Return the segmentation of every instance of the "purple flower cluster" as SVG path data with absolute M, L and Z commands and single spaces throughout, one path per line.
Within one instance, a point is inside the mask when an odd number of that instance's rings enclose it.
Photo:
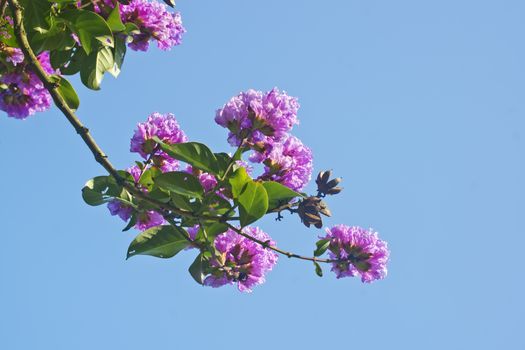
M 51 97 L 41 81 L 34 72 L 29 69 L 29 67 L 23 64 L 24 57 L 21 51 L 17 49 L 7 51 L 6 61 L 13 65 L 7 66 L 8 72 L 2 74 L 0 78 L 0 94 L 0 109 L 6 112 L 9 117 L 13 117 L 19 119 L 24 119 L 31 115 L 49 109 L 52 101 Z M 49 61 L 49 52 L 43 52 L 37 57 L 44 70 L 49 74 L 57 73 L 52 68 Z
M 159 150 L 155 150 L 157 144 L 151 139 L 155 136 L 167 144 L 171 144 L 187 142 L 188 138 L 179 125 L 173 114 L 162 114 L 155 112 L 148 117 L 146 122 L 138 124 L 135 132 L 131 140 L 130 151 L 138 153 L 146 160 L 150 154 L 154 153 L 153 162 L 164 172 L 177 170 L 180 162 L 168 156 L 165 152 Z
M 311 174 L 313 169 L 312 154 L 311 150 L 307 147 L 296 137 L 290 135 L 281 143 L 275 143 L 271 146 L 271 150 L 265 154 L 255 153 L 255 160 L 262 160 L 265 165 L 264 172 L 260 177 L 260 179 L 276 181 L 296 191 L 303 189 L 311 179 Z
M 341 261 L 333 263 L 332 269 L 336 274 L 337 278 L 360 276 L 363 282 L 369 283 L 375 280 L 383 279 L 387 274 L 387 264 L 389 257 L 389 251 L 386 242 L 379 239 L 377 232 L 354 226 L 350 227 L 345 225 L 336 225 L 330 229 L 326 229 L 327 235 L 322 238 L 330 240 L 329 247 L 329 255 L 331 259 L 336 259 Z
M 143 231 L 155 226 L 162 225 L 165 221 L 163 217 L 159 213 L 149 210 L 151 211 L 146 211 L 137 213 L 137 222 L 135 226 L 139 230 Z M 107 205 L 109 211 L 111 215 L 115 216 L 119 216 L 123 221 L 128 221 L 133 213 L 134 212 L 133 208 L 129 205 L 122 202 L 116 199 L 109 201 Z M 127 169 L 127 171 L 133 178 L 136 183 L 139 181 L 142 171 L 138 166 L 133 166 Z
M 194 169 L 190 164 L 186 168 L 186 172 L 191 174 L 195 176 L 199 179 L 199 181 L 205 192 L 208 192 L 212 190 L 216 187 L 218 183 L 217 179 L 214 175 Z
M 153 166 L 157 167 L 163 172 L 175 171 L 179 169 L 179 162 L 162 151 L 157 149 L 157 144 L 153 141 L 153 137 L 157 137 L 168 144 L 187 142 L 188 138 L 178 123 L 173 114 L 162 114 L 155 112 L 150 115 L 145 122 L 138 124 L 130 143 L 130 151 L 138 153 L 145 159 L 150 159 L 151 163 L 148 167 Z M 154 211 L 145 211 L 137 213 L 137 223 L 135 227 L 140 230 L 145 230 L 154 226 L 160 225 L 165 222 L 164 218 L 158 213 Z M 107 205 L 111 215 L 118 216 L 125 221 L 129 220 L 134 211 L 131 206 L 116 199 L 111 201 Z M 137 165 L 127 168 L 127 172 L 131 174 L 135 182 L 138 183 L 143 172 Z M 201 182 L 204 188 L 210 187 L 215 179 L 209 178 L 210 174 L 201 174 L 202 177 Z
M 132 41 L 127 45 L 132 49 L 138 51 L 147 51 L 150 39 L 156 39 L 158 47 L 162 50 L 170 50 L 172 47 L 180 44 L 182 40 L 182 36 L 186 31 L 182 24 L 180 13 L 170 13 L 165 5 L 156 1 L 140 0 L 131 0 L 129 4 L 121 6 L 121 18 L 124 23 L 134 23 L 139 28 L 140 33 L 132 35 Z
M 224 285 L 237 283 L 239 291 L 244 292 L 251 292 L 254 286 L 264 283 L 266 272 L 270 271 L 276 263 L 278 258 L 274 252 L 240 235 L 233 230 L 229 230 L 215 238 L 215 248 L 220 255 L 220 259 L 212 259 L 212 273 L 204 281 L 205 285 L 213 287 L 219 287 Z M 244 227 L 243 232 L 255 238 L 268 243 L 272 245 L 275 244 L 267 234 L 257 227 Z
M 298 124 L 297 113 L 299 106 L 296 98 L 288 96 L 285 92 L 280 92 L 276 87 L 270 91 L 264 93 L 250 89 L 249 91 L 243 92 L 229 100 L 221 109 L 217 110 L 215 120 L 217 124 L 229 129 L 229 135 L 228 140 L 231 145 L 235 146 L 239 146 L 242 140 L 246 139 L 248 143 L 254 144 L 259 143 L 272 143 L 280 140 L 290 131 L 294 124 Z
M 293 126 L 298 123 L 297 113 L 299 106 L 296 97 L 291 97 L 275 88 L 265 93 L 260 91 L 250 90 L 241 93 L 228 101 L 221 109 L 216 111 L 215 122 L 229 130 L 228 141 L 232 146 L 240 146 L 244 139 L 243 146 L 251 148 L 254 152 L 250 157 L 250 161 L 257 163 L 263 163 L 265 167 L 264 172 L 258 179 L 278 181 L 296 191 L 303 189 L 310 180 L 313 167 L 313 161 L 312 152 L 297 138 L 289 134 Z

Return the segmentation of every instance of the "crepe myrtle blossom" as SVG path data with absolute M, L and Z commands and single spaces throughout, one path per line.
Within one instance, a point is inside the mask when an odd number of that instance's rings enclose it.
M 215 176 L 211 174 L 195 169 L 190 165 L 189 165 L 185 168 L 186 172 L 191 174 L 198 178 L 199 181 L 205 192 L 208 192 L 212 190 L 217 186 L 218 182 Z
M 139 230 L 143 231 L 152 227 L 160 225 L 166 222 L 165 221 L 162 215 L 154 211 L 146 211 L 137 213 L 137 222 L 135 226 Z M 117 199 L 113 199 L 106 204 L 111 215 L 115 216 L 119 216 L 123 221 L 128 221 L 131 217 L 135 210 L 128 204 L 124 203 Z M 133 178 L 136 183 L 139 181 L 142 171 L 139 167 L 135 165 L 127 169 L 127 171 Z
M 30 70 L 28 66 L 23 66 L 23 53 L 15 51 L 10 57 L 10 61 L 13 65 L 13 70 L 3 74 L 0 78 L 0 109 L 6 112 L 9 117 L 13 117 L 17 119 L 24 119 L 31 115 L 33 115 L 37 112 L 45 111 L 50 108 L 52 98 L 42 82 L 34 72 Z M 44 52 L 37 56 L 42 67 L 46 73 L 51 74 L 57 73 L 51 66 L 49 60 L 49 52 Z
M 131 0 L 128 5 L 120 5 L 121 14 L 121 18 L 124 23 L 134 23 L 139 29 L 140 33 L 132 34 L 132 41 L 127 44 L 132 49 L 138 51 L 147 51 L 149 47 L 149 42 L 152 38 L 157 41 L 157 46 L 162 50 L 170 50 L 172 47 L 180 44 L 182 40 L 182 36 L 186 31 L 182 24 L 180 13 L 173 13 L 169 12 L 166 5 L 156 1 L 140 0 Z
M 278 182 L 296 191 L 302 190 L 307 185 L 311 178 L 311 174 L 313 169 L 313 158 L 311 150 L 307 147 L 295 136 L 290 135 L 282 142 L 271 145 L 270 150 L 265 152 L 255 152 L 249 159 L 255 162 L 261 162 L 265 165 L 264 172 L 259 178 L 265 180 L 270 180 Z
M 216 123 L 229 130 L 228 142 L 233 146 L 239 146 L 244 138 L 252 147 L 263 148 L 267 144 L 271 144 L 282 139 L 292 128 L 294 124 L 298 124 L 297 113 L 299 106 L 296 98 L 288 96 L 285 92 L 281 92 L 276 88 L 264 93 L 251 89 L 232 98 L 221 108 L 217 110 L 215 119 Z
M 332 259 L 341 261 L 333 263 L 331 270 L 336 273 L 337 278 L 360 276 L 362 282 L 369 283 L 375 280 L 383 279 L 387 274 L 387 264 L 389 257 L 389 251 L 386 242 L 379 239 L 377 233 L 371 229 L 367 230 L 356 226 L 337 225 L 326 230 L 327 235 L 322 239 L 329 239 L 329 256 Z
M 266 273 L 271 270 L 276 263 L 278 258 L 274 252 L 249 239 L 245 238 L 234 231 L 230 229 L 224 233 L 217 236 L 214 242 L 216 250 L 219 256 L 211 261 L 212 272 L 204 281 L 205 286 L 218 287 L 228 284 L 236 284 L 240 292 L 251 292 L 253 287 L 264 282 Z M 243 232 L 253 237 L 265 242 L 271 245 L 275 244 L 267 234 L 257 227 L 244 227 Z
M 139 153 L 146 160 L 153 151 L 154 153 L 152 159 L 153 163 L 157 166 L 164 172 L 177 170 L 179 166 L 179 162 L 169 156 L 164 152 L 160 150 L 155 150 L 157 144 L 151 139 L 155 136 L 167 144 L 171 144 L 187 142 L 188 138 L 179 125 L 173 114 L 169 113 L 165 114 L 154 112 L 148 117 L 146 122 L 139 123 L 131 140 L 130 151 Z

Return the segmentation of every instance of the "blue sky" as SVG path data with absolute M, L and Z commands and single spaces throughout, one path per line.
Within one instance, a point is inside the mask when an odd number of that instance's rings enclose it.
M 56 108 L 22 122 L 0 116 L 1 189 L 2 249 L 0 256 L 0 349 L 102 349 L 187 348 L 242 349 L 292 348 L 443 349 L 524 349 L 523 326 L 525 312 L 522 249 L 525 242 L 525 88 L 524 3 L 520 1 L 259 1 L 178 1 L 187 31 L 183 45 L 169 52 L 129 53 L 120 78 L 106 77 L 101 92 L 88 91 L 75 80 L 81 99 L 79 114 L 115 165 L 124 169 L 136 159 L 127 151 L 134 126 L 153 111 L 173 112 L 191 139 L 206 142 L 218 151 L 228 151 L 225 131 L 213 123 L 214 110 L 240 91 L 250 88 L 266 90 L 276 86 L 299 98 L 301 124 L 294 133 L 314 150 L 316 171 L 331 168 L 344 179 L 345 192 L 328 201 L 334 216 L 324 223 L 373 226 L 390 245 L 389 278 L 367 286 L 354 279 L 337 280 L 328 270 L 318 279 L 311 264 L 282 258 L 265 283 L 248 296 L 232 288 L 210 289 L 194 284 L 186 270 L 194 255 L 188 251 L 168 261 L 141 256 L 125 261 L 124 256 L 134 232 L 121 232 L 122 222 L 108 214 L 104 207 L 90 208 L 81 201 L 80 190 L 87 178 L 104 173 Z M 268 217 L 260 224 L 283 248 L 309 254 L 320 231 L 305 228 L 293 216 L 278 224 Z

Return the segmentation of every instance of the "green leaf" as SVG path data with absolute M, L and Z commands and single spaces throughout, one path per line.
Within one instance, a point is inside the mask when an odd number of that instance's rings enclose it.
M 59 24 L 55 23 L 50 27 L 50 29 L 44 32 L 36 32 L 31 36 L 30 40 L 31 46 L 36 53 L 39 53 L 43 51 L 53 51 L 61 49 L 72 46 L 74 42 L 73 38 L 70 36 L 70 32 L 64 28 L 66 26 L 62 23 Z
M 232 192 L 233 198 L 238 198 L 245 187 L 247 183 L 252 181 L 251 177 L 247 174 L 247 172 L 245 168 L 238 168 L 232 175 L 229 180 L 229 182 L 232 188 Z
M 222 177 L 226 171 L 229 165 L 232 158 L 226 153 L 222 152 L 223 153 L 216 153 L 214 154 L 217 160 L 217 168 L 220 176 Z
M 156 226 L 140 233 L 131 243 L 128 249 L 127 255 L 127 259 L 136 255 L 148 255 L 163 258 L 170 258 L 176 255 L 176 254 L 190 245 L 190 242 L 184 237 L 187 237 L 187 232 L 181 228 L 168 225 L 163 226 Z
M 301 196 L 300 194 L 281 184 L 277 182 L 271 181 L 267 181 L 262 183 L 267 192 L 269 200 L 269 205 L 268 210 L 272 210 L 276 208 L 285 203 L 287 203 L 292 199 L 296 197 Z
M 209 240 L 212 242 L 214 241 L 215 237 L 222 233 L 227 231 L 229 226 L 223 223 L 221 223 L 217 222 L 210 225 L 205 225 L 207 235 Z
M 185 162 L 200 170 L 214 174 L 218 174 L 219 171 L 217 163 L 217 159 L 215 156 L 207 146 L 201 143 L 195 142 L 181 143 L 168 145 L 163 143 L 160 139 L 154 138 L 155 142 L 159 143 L 161 148 L 172 157 Z
M 64 66 L 60 67 L 60 70 L 63 75 L 72 75 L 78 73 L 83 66 L 85 61 L 87 57 L 85 53 L 82 49 L 76 49 L 76 50 L 72 55 L 67 66 Z M 53 57 L 53 50 L 51 53 L 51 57 Z
M 184 196 L 182 196 L 176 193 L 171 192 L 170 195 L 171 200 L 173 204 L 177 207 L 191 212 L 192 211 L 196 208 L 190 203 L 188 198 Z
M 190 266 L 189 268 L 189 272 L 190 274 L 196 282 L 202 285 L 203 285 L 205 277 L 206 277 L 206 270 L 208 269 L 209 265 L 209 261 L 205 254 L 209 252 L 205 252 L 198 255 L 194 261 Z
M 185 196 L 193 198 L 202 198 L 204 190 L 198 179 L 194 176 L 188 173 L 184 172 L 168 172 L 159 175 L 154 179 L 155 185 L 162 189 L 179 194 Z
M 129 221 L 126 226 L 121 230 L 124 232 L 129 231 L 130 229 L 136 225 L 137 221 L 137 217 L 136 213 L 133 213 Z
M 129 35 L 136 34 L 140 34 L 140 29 L 136 24 L 131 22 L 124 23 L 126 28 L 124 32 L 125 33 Z
M 80 102 L 79 98 L 75 90 L 68 80 L 62 77 L 59 77 L 58 85 L 58 91 L 62 97 L 63 97 L 67 104 L 70 109 L 75 110 L 79 107 Z
M 122 65 L 123 65 L 124 60 L 127 48 L 126 42 L 124 37 L 118 36 L 115 40 L 115 45 L 113 50 L 114 62 L 115 63 L 112 69 L 108 70 L 108 72 L 114 76 L 116 78 L 120 74 Z
M 268 196 L 264 186 L 256 182 L 252 181 L 247 183 L 245 188 L 238 198 L 237 201 L 239 205 L 240 222 L 242 227 L 244 227 L 260 218 L 267 213 L 268 205 Z
M 321 267 L 320 264 L 315 261 L 314 260 L 315 271 L 318 276 L 321 277 L 323 276 L 323 272 Z
M 85 185 L 82 189 L 82 197 L 86 204 L 93 206 L 97 206 L 106 203 L 108 200 L 104 194 L 108 187 L 108 176 L 99 176 L 94 178 L 87 181 Z
M 123 23 L 121 19 L 120 12 L 120 4 L 117 2 L 115 7 L 113 9 L 109 15 L 107 19 L 107 23 L 110 28 L 113 32 L 120 32 L 126 30 L 126 26 Z
M 200 208 L 202 213 L 215 216 L 222 215 L 230 211 L 234 215 L 234 211 L 231 210 L 232 206 L 230 202 L 222 197 L 214 193 L 207 194 L 207 200 L 203 201 L 205 204 L 204 208 Z
M 316 242 L 316 249 L 314 252 L 314 256 L 318 257 L 319 256 L 323 255 L 329 247 L 330 243 L 330 240 L 328 239 L 323 239 Z
M 44 31 L 49 29 L 49 25 L 46 20 L 49 16 L 51 5 L 49 2 L 41 0 L 18 0 L 24 9 L 24 22 L 26 29 L 40 31 Z
M 61 13 L 61 17 L 69 21 L 73 26 L 77 34 L 85 52 L 89 55 L 94 47 L 94 40 L 99 41 L 104 46 L 113 47 L 114 45 L 113 35 L 110 27 L 103 17 L 91 11 L 79 10 L 73 10 L 69 11 L 65 11 Z
M 98 50 L 91 52 L 91 54 L 84 59 L 80 68 L 80 72 L 81 80 L 86 87 L 95 90 L 99 90 L 105 72 L 111 70 L 114 65 L 112 49 L 101 45 Z

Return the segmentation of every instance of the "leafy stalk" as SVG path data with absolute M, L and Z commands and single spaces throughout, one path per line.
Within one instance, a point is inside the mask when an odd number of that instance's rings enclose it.
M 44 71 L 29 43 L 23 22 L 23 9 L 18 0 L 0 0 L 0 11 L 4 12 L 7 3 L 13 15 L 14 31 L 18 44 L 30 66 L 52 97 L 55 104 L 73 127 L 94 156 L 96 162 L 100 164 L 115 180 L 118 184 L 135 196 L 154 206 L 159 213 L 173 226 L 178 226 L 173 219 L 173 214 L 188 218 L 226 223 L 228 227 L 238 234 L 265 247 L 290 258 L 294 258 L 316 262 L 329 263 L 337 262 L 339 260 L 322 259 L 315 257 L 302 256 L 291 252 L 286 251 L 250 236 L 228 222 L 239 218 L 228 218 L 221 216 L 197 215 L 189 211 L 181 209 L 154 199 L 137 187 L 135 183 L 127 181 L 122 177 L 92 136 L 88 128 L 84 126 L 73 110 L 68 105 L 65 99 L 60 93 L 60 84 Z M 294 204 L 286 204 L 270 212 L 279 212 L 286 209 L 291 209 Z M 234 163 L 232 159 L 222 180 L 226 178 Z M 195 244 L 188 235 L 184 238 Z

